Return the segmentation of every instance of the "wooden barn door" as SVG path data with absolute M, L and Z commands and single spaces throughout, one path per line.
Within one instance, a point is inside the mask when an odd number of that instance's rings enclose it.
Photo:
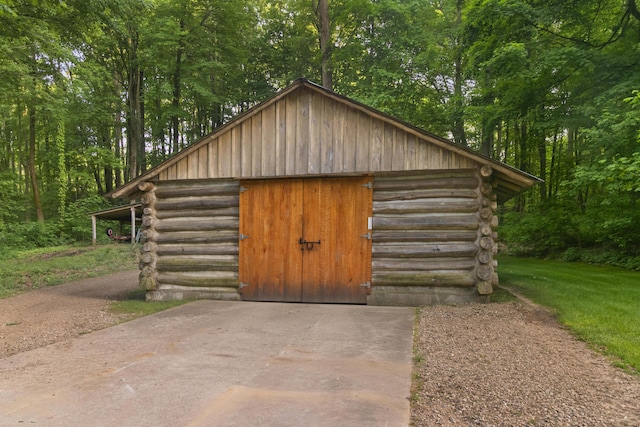
M 240 226 L 240 277 L 243 299 L 269 301 L 287 301 L 341 303 L 365 303 L 367 292 L 365 285 L 370 281 L 371 259 L 371 242 L 368 238 L 368 219 L 371 214 L 372 192 L 367 186 L 371 178 L 339 178 L 295 179 L 260 181 L 247 181 L 242 183 Z

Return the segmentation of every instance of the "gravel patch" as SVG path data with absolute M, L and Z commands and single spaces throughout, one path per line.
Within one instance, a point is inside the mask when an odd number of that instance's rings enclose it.
M 112 302 L 121 298 L 137 287 L 137 270 L 88 279 L 57 286 L 30 291 L 8 298 L 0 299 L 0 358 L 46 346 L 114 325 L 125 319 L 126 315 L 117 315 L 107 311 Z
M 419 376 L 413 396 L 412 423 L 416 426 L 635 426 L 640 425 L 640 377 L 628 374 L 612 365 L 604 356 L 597 354 L 559 325 L 549 313 L 537 306 L 517 302 L 513 303 L 426 307 L 421 310 L 415 356 L 414 376 Z

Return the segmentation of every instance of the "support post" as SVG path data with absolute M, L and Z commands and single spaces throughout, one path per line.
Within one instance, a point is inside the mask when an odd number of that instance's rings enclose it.
M 97 224 L 97 220 L 95 215 L 91 215 L 92 225 L 92 245 L 95 246 L 97 242 L 97 236 L 96 232 Z
M 135 206 L 132 205 L 130 209 L 131 213 L 131 243 L 135 245 L 136 231 L 136 224 L 135 226 L 136 217 Z

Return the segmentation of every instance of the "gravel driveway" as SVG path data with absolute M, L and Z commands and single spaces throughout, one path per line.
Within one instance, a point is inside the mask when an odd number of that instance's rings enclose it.
M 553 317 L 540 307 L 524 302 L 428 307 L 421 310 L 416 341 L 414 377 L 420 378 L 412 396 L 412 424 L 419 426 L 640 426 L 640 376 L 628 374 L 616 368 L 604 357 L 594 352 L 557 324 Z M 108 304 L 136 288 L 137 272 L 133 271 L 33 291 L 0 301 L 0 358 L 68 339 L 115 324 L 123 319 L 107 311 Z

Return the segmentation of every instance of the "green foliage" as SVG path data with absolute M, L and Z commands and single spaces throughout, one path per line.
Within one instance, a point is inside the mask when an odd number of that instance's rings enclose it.
M 568 326 L 576 335 L 594 348 L 614 358 L 620 366 L 631 369 L 636 373 L 640 372 L 640 292 L 640 273 L 609 267 L 603 267 L 581 264 L 506 257 L 499 257 L 501 284 L 520 293 L 537 303 L 554 309 L 560 322 Z
M 146 302 L 146 291 L 138 289 L 130 293 L 122 300 L 116 301 L 110 305 L 110 311 L 119 314 L 126 314 L 128 319 L 141 317 L 149 315 L 174 307 L 182 305 L 190 301 L 187 300 L 169 301 L 158 301 Z

